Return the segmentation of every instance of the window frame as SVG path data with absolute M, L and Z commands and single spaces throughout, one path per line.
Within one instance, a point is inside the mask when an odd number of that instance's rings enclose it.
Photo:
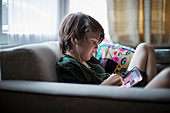
M 2 34 L 2 0 L 0 0 L 0 27 L 1 25 L 0 30 L 0 34 Z
M 0 0 L 0 48 L 4 45 L 8 45 L 8 37 L 7 33 L 3 33 L 2 30 L 2 0 Z

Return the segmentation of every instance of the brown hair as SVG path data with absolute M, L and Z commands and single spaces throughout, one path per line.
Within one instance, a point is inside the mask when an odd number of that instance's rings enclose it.
M 95 19 L 88 15 L 84 14 L 80 12 L 77 13 L 73 13 L 66 16 L 63 21 L 60 27 L 59 34 L 59 38 L 60 48 L 63 54 L 67 53 L 66 52 L 66 51 L 70 51 L 71 47 L 71 38 L 70 38 L 73 33 L 74 33 L 75 37 L 73 38 L 75 38 L 79 41 L 83 41 L 85 39 L 87 32 L 100 32 L 103 34 L 100 36 L 99 43 L 104 39 L 104 30 L 100 24 Z

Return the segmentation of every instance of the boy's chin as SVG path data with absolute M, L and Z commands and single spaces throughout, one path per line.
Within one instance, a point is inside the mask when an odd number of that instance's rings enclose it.
M 92 56 L 90 57 L 85 61 L 89 61 L 90 60 Z
M 87 57 L 89 58 L 84 59 L 84 61 L 88 61 L 92 58 L 91 57 Z

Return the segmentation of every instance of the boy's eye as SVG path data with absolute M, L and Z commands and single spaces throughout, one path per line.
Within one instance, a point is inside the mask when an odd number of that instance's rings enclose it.
M 96 44 L 97 42 L 96 41 L 92 41 L 92 44 Z

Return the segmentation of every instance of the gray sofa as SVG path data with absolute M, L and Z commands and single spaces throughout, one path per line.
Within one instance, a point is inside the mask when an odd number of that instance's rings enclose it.
M 149 112 L 156 112 L 160 113 L 166 112 L 170 112 L 170 89 L 154 89 L 132 88 L 127 89 L 125 88 L 120 88 L 112 86 L 106 86 L 81 84 L 77 84 L 61 83 L 57 82 L 57 76 L 55 70 L 55 66 L 57 59 L 61 56 L 61 52 L 59 50 L 59 45 L 57 41 L 53 41 L 49 42 L 36 44 L 30 44 L 12 48 L 8 49 L 4 49 L 0 51 L 1 80 L 0 85 L 0 111 L 6 112 L 27 113 L 48 113 L 46 112 L 54 113 L 52 112 L 59 113 L 109 113 L 114 112 L 118 113 L 129 112 L 136 112 L 140 113 Z M 161 51 L 156 49 L 157 59 L 157 63 L 158 71 L 160 71 L 164 68 L 170 65 L 169 61 L 170 57 L 169 50 Z

